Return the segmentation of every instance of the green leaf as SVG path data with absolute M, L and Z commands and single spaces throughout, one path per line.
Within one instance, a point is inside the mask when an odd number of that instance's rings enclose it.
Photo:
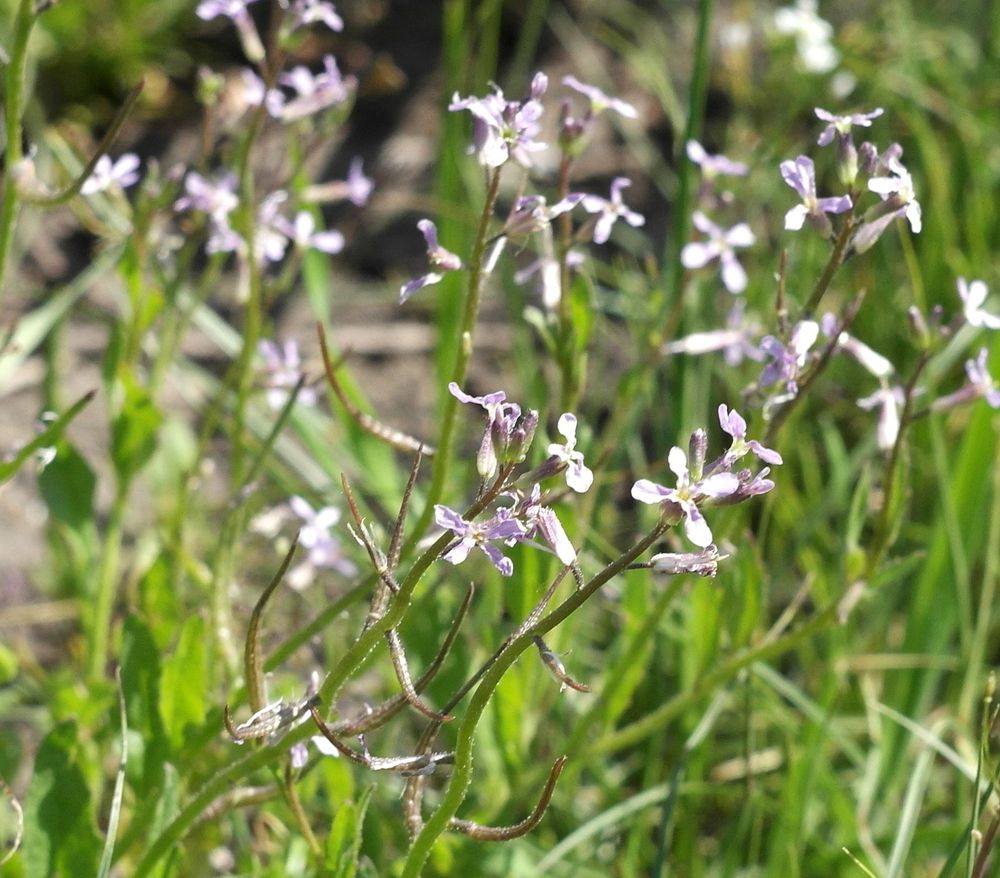
M 129 376 L 122 380 L 124 395 L 120 412 L 112 422 L 111 454 L 113 463 L 120 480 L 125 484 L 142 468 L 156 450 L 157 432 L 164 418 L 145 390 L 137 385 Z
M 140 733 L 142 742 L 141 773 L 136 770 L 136 759 L 129 763 L 129 778 L 138 793 L 146 792 L 158 786 L 168 752 L 168 745 L 159 708 L 160 696 L 161 652 L 149 628 L 136 615 L 129 615 L 124 622 L 122 638 L 122 688 L 131 729 Z
M 93 505 L 96 477 L 86 461 L 71 445 L 60 443 L 56 456 L 39 475 L 38 480 L 40 491 L 52 517 L 77 532 L 92 521 L 94 516 Z
M 36 757 L 34 771 L 24 808 L 25 830 L 23 853 L 27 875 L 32 876 L 70 876 L 95 874 L 101 845 L 95 829 L 90 794 L 80 762 L 81 754 L 76 722 L 66 721 L 53 729 L 44 739 Z
M 204 722 L 206 711 L 205 691 L 207 672 L 205 645 L 205 622 L 200 616 L 192 616 L 185 623 L 173 654 L 164 661 L 159 696 L 160 713 L 169 741 L 176 750 L 184 744 L 186 728 L 190 725 L 199 726 Z
M 362 829 L 366 810 L 375 787 L 370 785 L 361 795 L 357 803 L 345 802 L 336 813 L 326 842 L 324 863 L 326 872 L 331 878 L 356 878 L 362 838 Z

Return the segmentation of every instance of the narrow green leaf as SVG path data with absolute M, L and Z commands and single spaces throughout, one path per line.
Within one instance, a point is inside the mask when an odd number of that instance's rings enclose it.
M 108 826 L 98 872 L 98 878 L 107 878 L 111 869 L 124 789 L 125 774 L 128 752 L 128 728 L 124 694 L 122 686 L 121 673 L 119 668 L 118 677 L 118 691 L 121 731 L 121 755 L 108 820 Z
M 375 786 L 369 786 L 361 795 L 357 803 L 345 802 L 338 810 L 335 816 L 326 842 L 325 857 L 325 867 L 331 878 L 356 878 L 362 838 L 362 831 L 365 814 Z
M 185 623 L 173 654 L 164 660 L 159 695 L 159 707 L 167 737 L 174 748 L 179 749 L 184 743 L 186 730 L 189 725 L 200 726 L 204 721 L 207 708 L 205 694 L 206 681 L 205 622 L 200 616 L 192 616 Z
M 162 414 L 154 404 L 146 391 L 129 378 L 123 381 L 124 398 L 120 412 L 112 423 L 111 454 L 116 471 L 121 481 L 127 482 L 144 466 L 156 448 L 157 432 L 163 419 Z

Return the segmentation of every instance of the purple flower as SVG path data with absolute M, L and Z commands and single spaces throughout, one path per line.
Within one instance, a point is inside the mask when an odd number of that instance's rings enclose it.
M 290 338 L 281 346 L 270 340 L 263 340 L 259 343 L 258 350 L 264 361 L 264 368 L 266 373 L 267 401 L 270 408 L 277 410 L 283 407 L 287 401 L 290 390 L 296 386 L 302 375 L 301 360 L 297 342 Z M 317 399 L 315 389 L 304 385 L 298 396 L 298 401 L 306 405 L 314 405 Z
M 802 203 L 790 209 L 785 216 L 784 227 L 788 230 L 800 230 L 807 219 L 825 236 L 829 237 L 833 231 L 826 213 L 839 214 L 849 210 L 853 207 L 851 198 L 847 195 L 817 199 L 814 162 L 808 156 L 800 155 L 794 161 L 790 160 L 783 161 L 779 167 L 785 182 L 799 194 Z
M 442 557 L 451 563 L 457 565 L 466 559 L 473 548 L 478 548 L 484 552 L 502 576 L 510 576 L 513 572 L 513 564 L 491 541 L 505 542 L 512 539 L 517 540 L 525 535 L 526 529 L 522 523 L 509 515 L 509 510 L 503 510 L 487 521 L 479 523 L 465 521 L 460 514 L 442 504 L 436 504 L 435 509 L 435 521 L 441 528 L 452 531 L 458 538 L 448 549 Z
M 515 403 L 507 403 L 505 391 L 498 391 L 482 396 L 472 396 L 466 393 L 454 382 L 449 382 L 448 391 L 463 404 L 479 405 L 487 412 L 487 425 L 477 455 L 477 469 L 482 480 L 490 479 L 495 475 L 501 459 L 510 457 L 520 459 L 525 455 L 532 439 L 537 425 L 537 412 L 531 410 L 522 419 L 520 406 Z
M 366 205 L 374 188 L 374 181 L 365 175 L 363 169 L 363 163 L 361 157 L 355 157 L 350 164 L 346 180 L 335 180 L 308 186 L 303 193 L 303 199 L 308 202 L 315 203 L 327 203 L 348 200 L 358 207 L 362 207 Z
M 697 140 L 689 140 L 686 145 L 686 154 L 691 161 L 700 167 L 705 178 L 713 179 L 721 175 L 744 176 L 749 172 L 748 166 L 744 163 L 734 161 L 723 155 L 710 155 Z
M 671 575 L 689 573 L 714 578 L 717 572 L 718 562 L 729 557 L 728 555 L 720 555 L 717 548 L 713 543 L 695 553 L 661 553 L 653 555 L 647 566 L 655 572 Z
M 975 360 L 966 361 L 965 367 L 970 387 L 974 389 L 977 395 L 985 399 L 992 408 L 1000 408 L 1000 390 L 988 370 L 987 366 L 988 350 L 984 347 L 980 351 Z
M 774 336 L 767 336 L 761 341 L 760 348 L 772 360 L 765 367 L 759 379 L 760 386 L 766 387 L 784 381 L 786 393 L 794 396 L 798 391 L 797 378 L 807 361 L 807 353 L 818 337 L 819 325 L 814 321 L 807 320 L 799 322 L 793 329 L 790 341 L 787 346 Z
M 681 262 L 684 267 L 690 269 L 699 269 L 718 257 L 720 263 L 723 283 L 730 293 L 737 294 L 743 291 L 747 285 L 747 274 L 737 259 L 733 247 L 749 247 L 755 243 L 755 237 L 746 223 L 740 223 L 728 230 L 724 230 L 715 224 L 700 211 L 696 211 L 692 218 L 695 227 L 701 232 L 709 236 L 708 241 L 692 242 L 684 247 L 681 253 Z
M 289 226 L 288 221 L 278 212 L 289 196 L 284 190 L 277 190 L 265 197 L 258 208 L 254 231 L 255 257 L 262 264 L 279 262 L 284 256 L 288 242 L 288 231 L 293 231 Z
M 890 177 L 875 177 L 868 181 L 868 188 L 881 196 L 884 201 L 898 207 L 900 211 L 907 219 L 913 232 L 918 234 L 922 228 L 921 208 L 916 199 L 911 176 L 907 170 L 898 159 L 893 158 L 888 161 L 888 168 L 896 176 Z
M 257 0 L 203 0 L 196 8 L 196 13 L 202 20 L 209 20 L 219 17 L 227 17 L 232 20 L 236 28 L 244 51 L 249 60 L 259 64 L 264 58 L 266 53 L 255 25 L 246 7 Z
M 134 153 L 125 153 L 113 162 L 109 156 L 105 154 L 99 157 L 90 176 L 83 183 L 80 190 L 81 194 L 87 195 L 101 192 L 116 184 L 123 189 L 127 188 L 137 182 L 139 178 L 138 169 L 140 165 L 140 159 Z
M 363 173 L 363 160 L 359 157 L 355 157 L 350 164 L 346 180 L 347 188 L 347 197 L 356 207 L 362 207 L 366 205 L 374 188 L 374 181 Z
M 190 209 L 202 211 L 216 220 L 224 220 L 239 203 L 236 193 L 237 180 L 232 173 L 226 173 L 213 180 L 208 179 L 193 171 L 187 174 L 184 184 L 185 194 L 174 202 L 174 209 L 178 211 Z
M 205 21 L 222 16 L 235 20 L 249 14 L 245 7 L 257 0 L 203 0 L 196 8 L 196 14 Z
M 548 545 L 564 565 L 573 564 L 577 559 L 576 551 L 553 509 L 541 505 L 541 487 L 536 483 L 527 497 L 518 492 L 513 493 L 515 501 L 511 514 L 526 523 L 524 535 L 508 540 L 508 545 L 518 542 L 530 543 L 536 534 L 540 534 Z
M 539 100 L 547 88 L 547 77 L 539 72 L 533 77 L 530 97 L 523 102 L 507 101 L 499 87 L 494 86 L 494 93 L 481 98 L 471 97 L 461 98 L 456 91 L 449 107 L 450 111 L 468 110 L 474 117 L 474 142 L 471 150 L 477 154 L 481 163 L 489 167 L 501 167 L 510 157 L 526 168 L 531 164 L 529 153 L 545 149 L 546 145 L 535 140 L 541 130 L 539 123 L 543 108 Z
M 269 110 L 277 117 L 285 121 L 290 121 L 302 118 L 332 106 L 345 103 L 353 93 L 356 83 L 354 77 L 343 77 L 333 56 L 327 55 L 323 59 L 324 69 L 315 75 L 305 66 L 297 66 L 280 76 L 280 82 L 293 90 L 296 94 L 293 98 L 269 104 Z
M 975 359 L 966 360 L 965 366 L 968 382 L 965 386 L 947 396 L 936 399 L 931 405 L 932 411 L 944 411 L 983 397 L 992 408 L 1000 408 L 1000 389 L 990 374 L 987 367 L 988 350 L 983 346 Z
M 458 270 L 462 268 L 461 259 L 455 254 L 441 246 L 438 242 L 436 226 L 430 219 L 422 219 L 417 224 L 425 239 L 427 246 L 427 255 L 431 267 L 440 270 L 430 272 L 422 276 L 409 281 L 400 288 L 400 304 L 405 303 L 410 296 L 421 288 L 438 283 L 443 277 L 445 272 Z
M 555 204 L 548 206 L 544 197 L 540 195 L 521 196 L 516 200 L 504 225 L 503 234 L 513 240 L 521 239 L 532 233 L 544 230 L 550 225 L 552 219 L 570 210 L 588 197 L 581 193 L 571 193 Z
M 873 376 L 880 379 L 888 378 L 895 371 L 893 365 L 889 360 L 855 337 L 844 331 L 839 331 L 840 321 L 838 317 L 831 313 L 827 313 L 822 318 L 820 323 L 822 331 L 827 337 L 833 338 L 836 333 L 837 348 L 844 351 L 853 357 Z
M 294 223 L 289 222 L 283 218 L 276 222 L 277 226 L 298 248 L 303 249 L 312 248 L 330 254 L 336 254 L 343 250 L 345 243 L 343 235 L 335 230 L 321 231 L 317 232 L 315 219 L 312 214 L 307 211 L 300 211 L 295 218 Z
M 620 99 L 608 95 L 598 88 L 580 81 L 570 74 L 562 78 L 563 84 L 589 98 L 591 105 L 591 114 L 596 116 L 608 108 L 627 118 L 634 119 L 638 117 L 638 113 L 634 106 Z
M 631 185 L 631 181 L 624 177 L 617 177 L 612 181 L 610 189 L 610 200 L 594 195 L 587 195 L 582 198 L 581 205 L 589 213 L 598 214 L 593 235 L 593 241 L 598 244 L 603 244 L 608 240 L 613 224 L 620 218 L 633 227 L 641 227 L 645 222 L 645 217 L 629 209 L 621 199 L 621 190 Z
M 691 542 L 704 549 L 713 542 L 712 533 L 697 505 L 701 499 L 725 497 L 740 488 L 740 482 L 736 475 L 729 472 L 720 472 L 699 480 L 688 472 L 687 454 L 679 446 L 674 446 L 668 454 L 668 466 L 677 478 L 677 488 L 668 488 L 646 479 L 638 480 L 632 487 L 631 494 L 633 498 L 647 504 L 671 504 L 679 508 L 684 520 L 685 534 Z
M 824 109 L 817 107 L 813 110 L 819 119 L 828 123 L 819 136 L 817 143 L 821 146 L 829 145 L 836 137 L 840 139 L 850 138 L 852 126 L 863 127 L 870 127 L 873 119 L 878 118 L 885 111 L 880 107 L 868 113 L 860 113 L 845 115 L 835 115 Z
M 885 451 L 891 450 L 895 444 L 898 436 L 900 425 L 900 412 L 905 400 L 903 389 L 897 385 L 891 386 L 884 382 L 881 387 L 871 395 L 857 401 L 857 405 L 861 408 L 868 411 L 878 408 L 879 414 L 876 431 L 877 446 L 880 450 Z
M 660 351 L 666 355 L 679 353 L 698 355 L 722 350 L 727 366 L 738 366 L 745 357 L 758 361 L 765 357 L 753 340 L 759 333 L 759 328 L 755 325 L 747 325 L 745 318 L 745 302 L 736 298 L 727 316 L 726 324 L 728 328 L 694 333 L 664 344 Z
M 965 277 L 958 277 L 957 282 L 957 289 L 963 304 L 963 312 L 966 322 L 971 326 L 992 329 L 1000 329 L 1000 317 L 986 312 L 982 308 L 988 295 L 988 288 L 984 282 L 980 280 L 966 281 Z
M 337 570 L 348 577 L 357 572 L 356 566 L 344 555 L 340 542 L 330 533 L 330 529 L 338 523 L 341 515 L 340 510 L 333 507 L 323 507 L 317 510 L 301 497 L 295 495 L 289 502 L 290 509 L 302 522 L 298 535 L 299 543 L 308 551 L 307 564 L 314 568 Z
M 566 466 L 566 483 L 573 490 L 580 493 L 584 493 L 589 490 L 594 478 L 593 472 L 584 463 L 583 453 L 575 450 L 576 439 L 577 419 L 572 413 L 563 413 L 558 420 L 557 427 L 559 432 L 566 440 L 564 444 L 554 443 L 550 444 L 547 450 L 548 456 L 556 458 Z
M 729 410 L 725 404 L 720 404 L 718 414 L 721 427 L 732 439 L 731 446 L 723 457 L 722 466 L 728 469 L 738 460 L 748 453 L 754 453 L 760 460 L 770 464 L 779 465 L 783 463 L 782 457 L 777 451 L 767 448 L 756 440 L 746 440 L 747 422 L 736 410 Z
M 343 19 L 337 13 L 333 4 L 322 0 L 295 0 L 289 11 L 292 18 L 292 30 L 318 22 L 322 22 L 331 30 L 337 32 L 342 31 L 344 27 Z

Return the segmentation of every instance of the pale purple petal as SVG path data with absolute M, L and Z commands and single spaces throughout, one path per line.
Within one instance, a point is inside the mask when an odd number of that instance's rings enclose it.
M 631 490 L 631 496 L 638 501 L 649 504 L 658 504 L 670 499 L 673 495 L 673 490 L 646 479 L 642 479 L 635 482 Z

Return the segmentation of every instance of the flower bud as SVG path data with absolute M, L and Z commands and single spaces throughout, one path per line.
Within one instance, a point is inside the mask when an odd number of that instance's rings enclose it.
M 689 440 L 688 459 L 689 473 L 690 471 L 692 481 L 696 482 L 701 480 L 703 474 L 707 450 L 707 435 L 704 429 L 699 428 L 693 432 Z
M 877 149 L 875 145 L 869 141 L 865 141 L 858 149 L 858 164 L 860 172 L 867 176 L 871 176 L 875 175 L 878 165 L 879 158 Z
M 839 181 L 848 188 L 853 186 L 858 174 L 858 152 L 853 142 L 853 138 L 849 135 L 838 138 L 838 160 L 837 165 Z

